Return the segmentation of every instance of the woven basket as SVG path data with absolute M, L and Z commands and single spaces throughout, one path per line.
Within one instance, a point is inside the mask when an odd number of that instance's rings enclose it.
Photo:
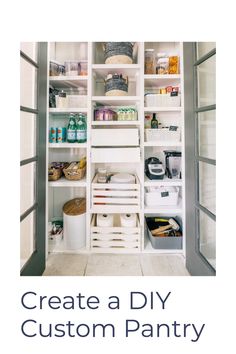
M 85 176 L 86 168 L 87 167 L 79 168 L 79 164 L 78 163 L 78 168 L 70 168 L 71 165 L 70 165 L 66 168 L 63 169 L 63 173 L 64 173 L 66 179 L 71 180 L 78 180 L 82 179 Z
M 52 168 L 48 170 L 48 180 L 51 181 L 55 181 L 59 179 L 61 177 L 62 173 L 61 169 L 59 168 Z

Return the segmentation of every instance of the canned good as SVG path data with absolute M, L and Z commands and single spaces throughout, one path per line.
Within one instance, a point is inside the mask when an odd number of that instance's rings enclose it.
M 161 88 L 160 91 L 161 94 L 166 94 L 167 92 L 166 88 Z
M 51 127 L 50 130 L 49 142 L 54 143 L 58 142 L 57 141 L 57 128 L 53 127 Z
M 65 142 L 66 140 L 66 128 L 64 127 L 60 127 L 56 128 L 57 130 L 57 141 L 58 143 Z

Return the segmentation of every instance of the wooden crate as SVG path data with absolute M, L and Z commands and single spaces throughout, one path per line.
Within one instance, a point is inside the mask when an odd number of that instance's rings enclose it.
M 141 239 L 141 231 L 139 219 L 137 218 L 138 222 L 137 227 L 128 228 L 119 226 L 118 215 L 115 215 L 115 226 L 111 227 L 100 227 L 96 226 L 96 214 L 94 214 L 92 218 L 91 225 L 91 251 L 98 253 L 134 253 L 140 251 Z
M 141 205 L 140 198 L 140 183 L 136 174 L 135 178 L 136 184 L 105 183 L 97 183 L 97 176 L 96 174 L 92 182 L 92 186 L 91 191 L 92 195 L 91 197 L 92 209 L 94 213 L 121 213 L 125 212 L 130 213 L 139 213 Z

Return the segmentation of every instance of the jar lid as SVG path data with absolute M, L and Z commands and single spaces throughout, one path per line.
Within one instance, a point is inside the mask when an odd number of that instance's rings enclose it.
M 86 211 L 86 199 L 84 198 L 75 198 L 65 203 L 63 207 L 63 212 L 67 215 L 74 216 L 84 214 Z
M 154 49 L 145 49 L 145 52 L 154 52 Z
M 104 168 L 98 168 L 98 173 L 105 174 L 107 173 L 107 170 Z
M 162 58 L 168 57 L 167 56 L 167 54 L 163 52 L 161 53 L 157 53 L 157 57 Z

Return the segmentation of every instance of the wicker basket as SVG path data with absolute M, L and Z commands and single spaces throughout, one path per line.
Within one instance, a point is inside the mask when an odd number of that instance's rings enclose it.
M 85 175 L 86 170 L 86 166 L 82 168 L 79 167 L 79 163 L 77 162 L 78 163 L 72 162 L 68 167 L 63 169 L 63 173 L 64 173 L 66 179 L 71 180 L 78 180 L 82 179 Z
M 62 175 L 62 169 L 68 167 L 69 164 L 65 162 L 53 162 L 49 164 L 48 171 L 48 180 L 51 181 L 55 181 L 59 179 Z

